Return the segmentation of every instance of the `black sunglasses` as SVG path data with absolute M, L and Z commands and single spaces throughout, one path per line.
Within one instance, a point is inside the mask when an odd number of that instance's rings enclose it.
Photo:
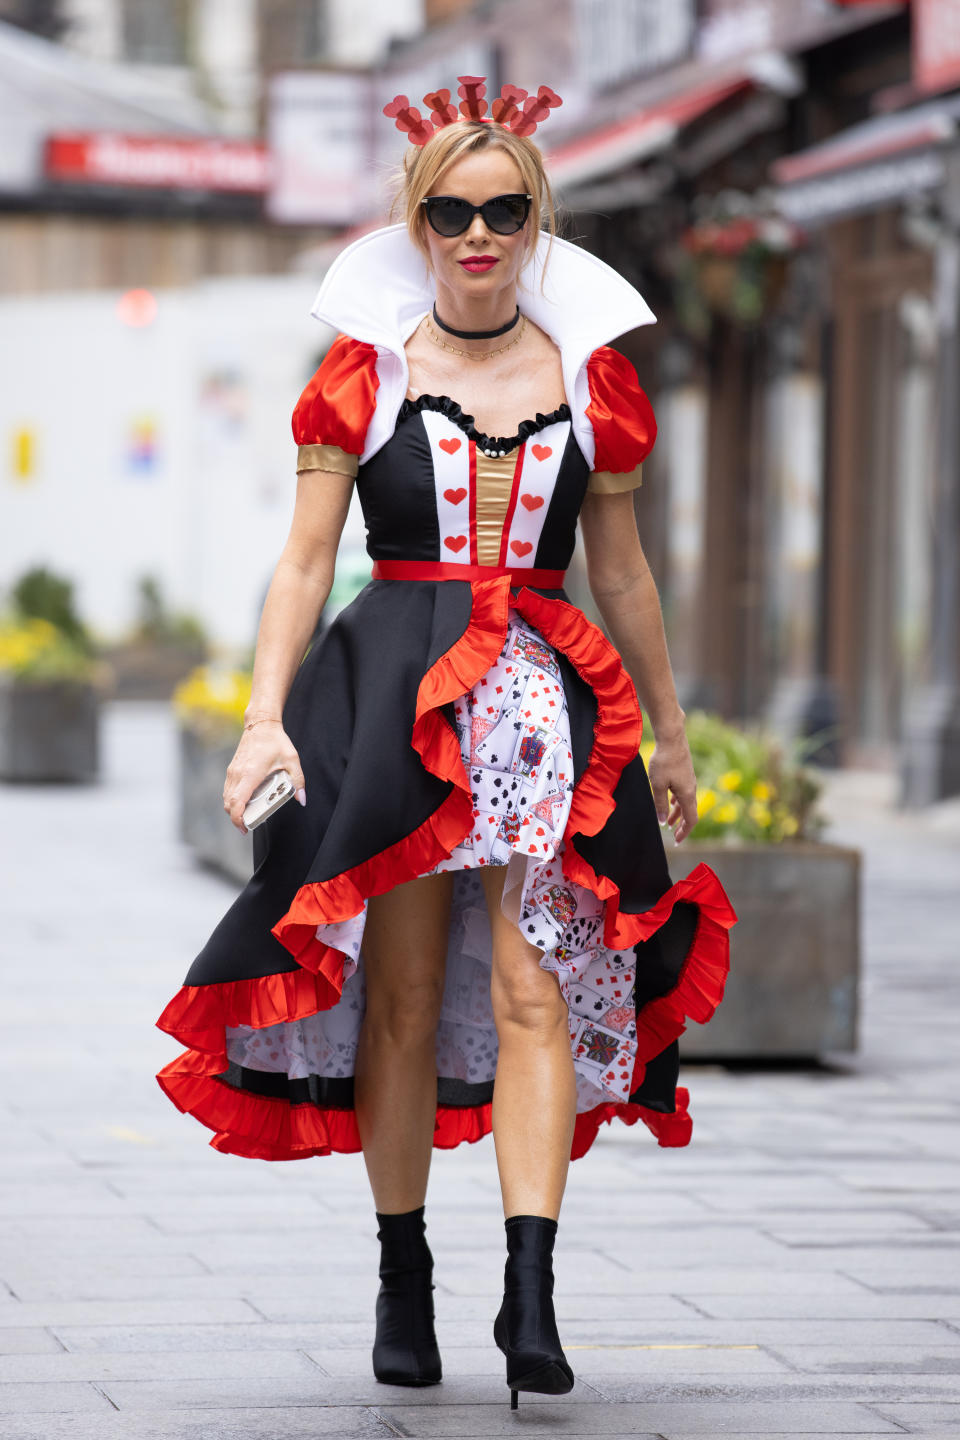
M 453 196 L 429 196 L 420 202 L 425 207 L 428 222 L 437 233 L 448 238 L 462 234 L 469 228 L 475 214 L 480 213 L 487 227 L 495 233 L 504 235 L 515 233 L 523 228 L 529 214 L 532 196 L 528 194 L 504 194 L 490 199 L 477 206 L 472 205 L 465 199 Z

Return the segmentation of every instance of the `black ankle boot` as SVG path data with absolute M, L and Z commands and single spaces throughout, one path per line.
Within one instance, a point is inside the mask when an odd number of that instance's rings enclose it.
M 511 1409 L 517 1409 L 519 1390 L 551 1394 L 567 1393 L 574 1385 L 574 1376 L 561 1347 L 554 1312 L 552 1255 L 558 1222 L 543 1216 L 512 1216 L 505 1220 L 508 1256 L 505 1268 L 504 1300 L 494 1323 L 494 1340 L 507 1359 L 507 1383 L 511 1390 Z
M 381 1285 L 376 1304 L 376 1336 L 373 1348 L 373 1368 L 376 1380 L 395 1385 L 425 1385 L 438 1383 L 442 1377 L 440 1357 L 435 1336 L 432 1274 L 433 1258 L 425 1238 L 424 1210 L 422 1206 L 415 1210 L 400 1214 L 376 1214 L 381 1250 L 380 1274 Z

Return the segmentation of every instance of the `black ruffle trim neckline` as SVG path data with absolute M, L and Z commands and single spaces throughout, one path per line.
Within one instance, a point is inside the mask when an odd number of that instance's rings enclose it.
M 425 394 L 413 399 L 405 397 L 398 412 L 397 424 L 426 409 L 442 413 L 448 418 L 471 439 L 483 453 L 489 456 L 502 456 L 520 445 L 530 436 L 555 423 L 571 420 L 571 410 L 566 402 L 547 414 L 538 412 L 534 419 L 526 419 L 520 422 L 516 434 L 511 437 L 494 437 L 478 431 L 475 426 L 473 416 L 465 413 L 460 406 L 450 396 Z

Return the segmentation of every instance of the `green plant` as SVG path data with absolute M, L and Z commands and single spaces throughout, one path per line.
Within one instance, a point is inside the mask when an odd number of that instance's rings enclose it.
M 697 779 L 698 822 L 693 832 L 694 840 L 721 840 L 732 844 L 748 842 L 775 843 L 788 839 L 816 839 L 828 822 L 815 808 L 823 787 L 821 779 L 803 763 L 803 752 L 815 747 L 817 736 L 787 746 L 760 724 L 741 728 L 705 710 L 693 710 L 687 715 L 685 728 Z M 655 745 L 650 726 L 644 716 L 644 734 L 652 736 L 641 744 L 641 755 L 647 765 Z
M 187 612 L 174 612 L 169 610 L 163 596 L 161 584 L 156 575 L 144 574 L 137 581 L 138 613 L 134 631 L 134 639 L 157 644 L 175 644 L 205 647 L 207 639 L 205 628 L 197 617 Z
M 17 616 L 22 620 L 37 619 L 47 621 L 78 650 L 91 654 L 94 648 L 91 636 L 76 610 L 73 582 L 44 566 L 35 566 L 28 570 L 16 581 L 11 590 L 11 600 Z

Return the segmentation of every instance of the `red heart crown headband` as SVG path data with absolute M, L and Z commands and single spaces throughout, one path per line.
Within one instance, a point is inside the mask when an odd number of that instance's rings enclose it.
M 460 99 L 459 110 L 452 102 L 449 88 L 429 93 L 422 98 L 430 112 L 429 119 L 424 118 L 419 109 L 411 105 L 407 95 L 398 95 L 382 110 L 386 116 L 395 120 L 398 130 L 407 133 L 410 143 L 422 147 L 436 131 L 462 118 L 474 121 L 497 122 L 518 136 L 529 137 L 548 116 L 550 111 L 562 104 L 561 98 L 549 86 L 540 86 L 535 97 L 515 86 L 503 84 L 499 97 L 493 100 L 488 117 L 485 77 L 460 76 L 458 92 Z

